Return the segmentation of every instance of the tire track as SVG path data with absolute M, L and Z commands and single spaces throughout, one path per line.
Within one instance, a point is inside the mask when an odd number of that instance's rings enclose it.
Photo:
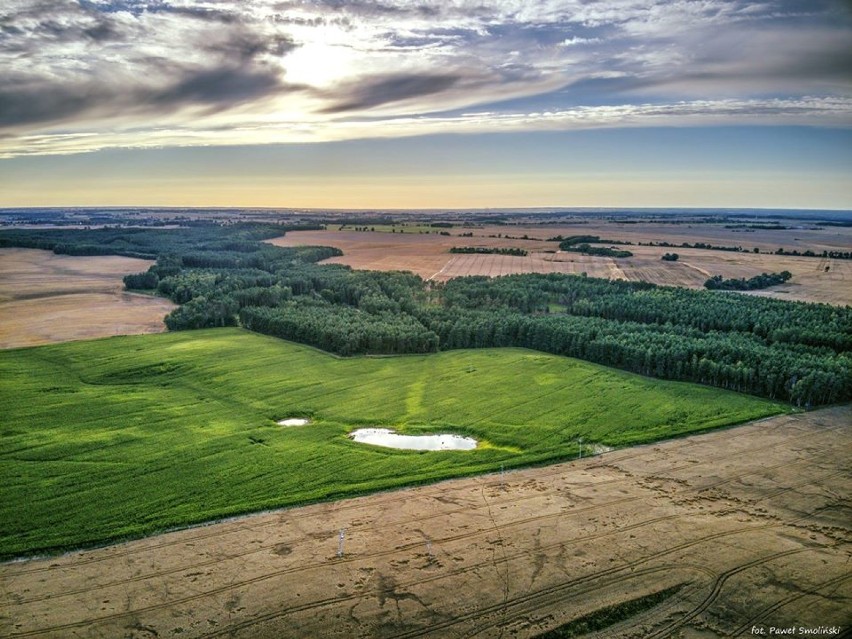
M 683 564 L 681 565 L 667 565 L 646 568 L 634 571 L 626 578 L 619 574 L 614 575 L 600 583 L 577 589 L 576 581 L 566 582 L 519 597 L 509 602 L 510 606 L 518 607 L 524 604 L 535 603 L 532 607 L 526 606 L 514 613 L 514 617 L 504 622 L 500 621 L 479 626 L 467 633 L 464 637 L 474 637 L 499 625 L 507 626 L 521 617 L 527 616 L 532 612 L 547 607 L 564 603 L 567 596 L 575 597 L 603 590 L 614 585 L 622 585 L 624 581 L 639 577 L 643 577 L 662 572 L 668 574 L 693 571 L 704 574 L 710 579 L 716 578 L 716 573 L 706 567 L 695 564 Z M 468 614 L 463 621 L 474 620 L 478 616 L 484 616 L 493 611 L 487 608 Z M 423 632 L 419 635 L 396 635 L 392 639 L 406 639 L 411 636 L 424 636 Z M 435 625 L 424 631 L 427 635 L 434 630 Z M 444 626 L 454 625 L 451 620 Z M 591 633 L 588 637 L 596 636 Z M 484 611 L 484 615 L 478 615 Z
M 667 555 L 688 549 L 703 543 L 730 536 L 789 525 L 777 522 L 773 522 L 754 526 L 745 526 L 700 537 L 654 553 L 648 556 L 560 584 L 562 588 L 630 570 L 633 575 L 637 566 Z M 288 609 L 271 612 L 219 630 L 207 636 L 216 637 L 236 632 L 245 628 L 296 612 L 314 609 L 336 602 L 358 599 L 372 595 L 368 593 L 330 598 Z M 563 548 L 581 541 L 593 541 L 626 529 L 596 535 L 548 544 L 531 551 L 527 550 L 514 553 L 505 557 L 504 561 L 510 561 L 557 548 Z M 468 573 L 493 564 L 493 560 L 487 560 L 476 564 L 438 575 L 416 579 L 399 585 L 400 588 L 414 586 Z M 428 629 L 417 629 L 395 636 L 394 639 L 405 639 L 409 637 L 421 636 L 434 630 L 454 625 L 464 618 L 458 617 L 440 624 L 432 624 Z M 476 612 L 491 609 L 498 610 L 505 604 L 501 602 Z M 558 589 L 557 585 L 536 592 L 548 591 Z M 808 518 L 811 514 L 791 522 L 795 523 Z
M 219 594 L 304 570 L 294 567 L 274 571 L 248 579 L 232 582 L 206 591 L 160 603 L 80 621 L 67 623 L 39 629 L 10 634 L 10 637 L 29 637 L 47 633 L 54 633 L 130 617 L 162 609 L 171 608 Z M 623 570 L 632 568 L 662 556 L 688 549 L 704 542 L 735 535 L 789 525 L 808 518 L 810 514 L 788 524 L 773 522 L 752 526 L 745 526 L 700 537 L 657 552 L 649 556 L 589 575 L 573 581 L 580 582 L 601 577 Z M 359 593 L 351 595 L 331 597 L 259 616 L 208 635 L 214 637 L 291 613 L 319 608 L 334 602 L 350 601 L 373 595 L 369 593 Z M 506 555 L 502 560 L 506 562 L 556 548 L 562 548 L 582 541 L 592 541 L 621 532 L 626 532 L 628 528 L 615 530 L 545 545 L 533 550 L 525 550 Z M 490 559 L 437 575 L 417 579 L 397 585 L 400 589 L 464 574 L 489 566 L 494 566 L 496 559 Z M 400 547 L 392 550 L 336 560 L 337 564 L 355 563 L 385 555 L 394 555 L 406 548 Z M 406 546 L 419 547 L 423 544 L 419 542 Z M 672 515 L 665 518 L 676 518 L 681 515 Z M 329 562 L 313 566 L 324 566 Z M 456 536 L 463 538 L 470 535 Z M 633 526 L 638 527 L 647 522 Z
M 143 553 L 151 550 L 194 542 L 223 534 L 222 531 L 216 530 L 175 540 L 165 541 L 142 548 L 130 548 L 122 552 L 105 557 L 95 557 L 75 562 L 74 567 L 108 560 L 121 558 L 131 554 Z M 646 448 L 657 445 L 666 441 L 604 453 L 607 463 L 587 466 L 586 470 L 604 469 L 618 462 L 634 459 L 644 453 Z M 410 495 L 404 494 L 413 487 L 408 486 L 376 492 L 372 495 L 373 501 L 370 505 L 370 509 L 410 501 Z M 239 515 L 189 527 L 181 530 L 212 527 L 222 523 L 232 522 L 236 519 L 245 519 L 271 513 L 282 513 L 305 506 L 310 507 L 310 504 L 285 507 L 268 511 L 261 511 L 248 515 Z M 672 472 L 701 465 L 754 453 L 751 449 L 735 453 L 729 453 L 702 460 L 695 464 L 689 463 L 667 468 L 665 472 Z M 547 478 L 564 474 L 571 471 L 565 468 L 573 462 L 556 462 L 550 469 L 537 469 L 536 478 Z M 280 521 L 246 523 L 228 534 L 279 525 Z M 11 577 L 53 570 L 57 566 L 38 566 L 6 573 Z M 333 514 L 363 508 L 364 504 L 358 503 L 359 497 L 353 497 L 349 503 L 343 503 L 336 507 Z M 436 482 L 434 489 L 425 491 L 419 494 L 429 497 L 435 495 L 445 496 L 446 490 L 436 487 L 448 482 L 457 481 L 457 477 Z M 807 437 L 814 437 L 811 431 L 769 445 L 764 449 L 771 449 Z M 785 419 L 784 427 L 796 421 L 787 415 L 782 416 L 773 416 L 752 422 L 747 425 L 756 425 L 772 420 Z M 597 482 L 594 486 L 602 486 L 634 479 L 634 475 Z M 495 480 L 488 482 L 487 477 L 496 474 L 492 469 L 478 477 L 485 479 L 489 487 L 499 487 L 499 481 Z M 699 445 L 702 441 L 693 439 L 682 443 L 677 451 Z M 755 435 L 751 430 L 730 435 L 727 440 Z M 823 432 L 843 431 L 844 427 L 828 427 Z M 707 488 L 739 478 L 738 476 L 722 480 Z M 389 497 L 380 501 L 377 497 L 383 493 Z M 181 531 L 179 529 L 160 533 L 165 534 Z M 523 472 L 529 469 L 521 468 L 514 472 Z M 520 500 L 517 499 L 502 503 L 513 503 Z M 5 565 L 14 565 L 15 559 Z M 552 494 L 559 491 L 550 491 L 545 494 Z M 422 518 L 411 519 L 419 522 Z M 42 559 L 37 557 L 32 560 L 38 561 Z M 129 545 L 134 542 L 127 542 L 123 545 Z M 70 551 L 67 555 L 78 551 Z M 621 452 L 625 453 L 616 457 Z
M 50 594 L 19 600 L 18 604 L 27 604 L 50 599 L 55 599 L 163 577 L 181 572 L 205 567 L 269 551 L 279 544 L 287 541 L 276 540 L 273 544 L 260 546 L 251 550 L 185 566 L 106 583 L 92 587 L 64 591 L 60 594 Z M 500 528 L 511 528 L 562 517 L 568 517 L 634 501 L 635 497 L 629 496 L 600 504 L 596 504 L 567 511 L 561 511 L 507 522 Z M 393 527 L 404 527 L 416 522 L 420 522 L 461 512 L 469 512 L 489 507 L 486 498 L 484 504 L 475 508 L 465 507 L 399 522 Z M 787 488 L 782 488 L 754 503 L 757 503 L 802 486 L 823 481 L 828 478 L 845 472 L 836 471 L 815 479 L 806 480 Z M 388 551 L 382 551 L 360 555 L 358 559 L 378 558 L 419 547 L 421 542 L 412 542 Z M 488 529 L 433 539 L 433 543 L 452 543 L 489 533 Z M 652 519 L 620 529 L 626 531 L 651 523 L 677 518 L 682 515 L 672 515 Z M 710 487 L 688 488 L 673 491 L 672 496 L 693 493 L 701 493 Z M 759 471 L 750 471 L 713 484 L 712 488 L 730 481 L 734 481 Z M 525 501 L 527 497 L 520 497 L 497 502 L 497 506 Z M 297 571 L 310 570 L 326 565 L 327 561 L 300 567 Z M 369 527 L 367 524 L 350 526 L 350 531 Z M 776 466 L 760 469 L 765 470 L 781 466 L 790 466 L 789 461 Z M 624 477 L 607 483 L 621 482 L 632 478 Z M 584 541 L 592 538 L 576 538 L 569 541 Z M 813 460 L 801 460 L 810 464 Z M 237 532 L 246 529 L 242 526 Z M 545 491 L 544 495 L 553 493 Z
M 175 540 L 163 542 L 137 549 L 129 549 L 124 552 L 106 557 L 96 557 L 75 562 L 74 566 L 82 566 L 128 555 L 182 544 L 221 535 L 221 531 L 217 530 Z M 641 455 L 648 447 L 681 440 L 666 440 L 661 442 L 605 453 L 607 464 L 598 464 L 585 467 L 589 470 L 600 469 L 614 465 L 610 463 L 629 460 Z M 175 531 L 164 531 L 163 534 L 196 528 L 210 527 L 240 519 L 248 519 L 255 516 L 279 512 L 283 513 L 306 505 L 302 504 L 258 512 L 248 515 L 239 515 L 197 525 Z M 409 495 L 400 495 L 400 493 L 412 489 L 411 485 L 373 493 L 373 500 L 383 493 L 389 497 L 370 505 L 374 507 L 410 501 Z M 685 464 L 666 469 L 667 473 L 708 463 L 754 453 L 746 450 L 702 460 L 696 464 Z M 546 478 L 570 472 L 565 468 L 570 462 L 558 462 L 549 469 L 537 469 L 536 478 Z M 776 415 L 740 425 L 757 425 L 768 421 L 785 419 L 783 426 L 788 426 L 796 420 L 788 415 Z M 57 566 L 44 566 L 8 572 L 11 577 L 52 570 Z M 241 526 L 235 533 L 241 530 L 261 529 L 270 526 L 281 525 L 278 520 L 268 522 L 259 522 Z M 813 436 L 813 432 L 807 432 L 801 435 L 794 436 L 764 447 L 764 450 L 774 448 L 783 444 Z M 342 504 L 335 509 L 335 514 L 343 511 L 356 510 L 364 505 L 360 503 Z M 729 435 L 728 440 L 754 436 L 750 429 Z M 677 450 L 700 445 L 703 441 L 692 439 L 681 443 Z M 424 492 L 426 496 L 439 495 L 443 496 L 446 491 L 438 488 Z M 602 486 L 623 481 L 628 478 L 617 478 L 595 484 L 595 486 Z M 438 481 L 434 486 L 458 480 L 458 477 Z M 830 432 L 844 430 L 839 426 L 825 429 Z M 485 478 L 495 473 L 490 470 L 479 477 Z M 497 482 L 490 482 L 488 486 L 496 486 Z M 5 565 L 13 565 L 16 560 L 12 560 Z M 37 561 L 43 558 L 37 557 L 31 560 Z M 515 471 L 519 472 L 526 470 L 522 468 Z M 126 546 L 134 542 L 126 542 Z M 71 551 L 67 554 L 81 551 Z M 28 558 L 25 562 L 32 561 Z M 356 496 L 353 500 L 358 501 Z
M 649 635 L 647 639 L 665 639 L 672 636 L 672 632 L 684 626 L 708 609 L 718 597 L 728 579 L 746 570 L 779 558 L 811 550 L 810 548 L 798 548 L 772 554 L 735 567 L 726 571 L 717 577 L 707 597 L 692 611 L 664 628 Z
M 809 589 L 795 593 L 785 598 L 773 605 L 763 610 L 751 618 L 733 631 L 734 636 L 738 636 L 745 633 L 751 626 L 760 624 L 766 617 L 787 605 L 801 598 L 817 594 L 824 589 L 834 587 L 852 579 L 852 574 L 844 574 L 821 583 Z
M 215 558 L 185 566 L 106 583 L 91 587 L 64 591 L 60 594 L 49 594 L 20 600 L 16 603 L 21 605 L 46 600 L 81 594 L 164 577 L 186 571 L 193 570 L 269 551 L 280 543 L 284 543 L 280 539 L 270 545 L 263 545 L 248 551 Z M 586 513 L 633 501 L 635 497 L 629 496 L 600 504 L 595 504 L 565 512 L 561 511 L 508 522 L 502 527 L 511 528 L 562 517 L 570 518 L 578 514 Z M 710 486 L 682 488 L 673 492 L 671 496 L 693 493 L 698 493 L 764 470 L 790 464 L 786 462 L 775 466 L 745 472 L 714 483 Z M 457 513 L 483 509 L 482 505 L 474 508 L 467 506 L 452 510 L 440 512 L 433 515 L 397 522 L 393 527 L 404 527 L 415 521 L 420 522 L 430 519 L 443 517 Z M 420 542 L 413 542 L 398 547 L 392 550 L 359 555 L 357 559 L 379 558 L 419 547 Z M 470 539 L 488 532 L 480 530 L 449 536 L 433 541 L 443 544 Z M 780 489 L 760 500 L 772 498 L 784 492 L 843 473 L 843 471 L 837 471 L 818 478 L 800 482 L 794 486 Z M 626 531 L 652 523 L 679 517 L 680 514 L 653 519 L 620 529 Z M 327 562 L 321 562 L 280 573 L 308 571 L 326 565 Z M 506 505 L 526 500 L 526 496 L 499 501 L 497 505 Z M 594 486 L 626 481 L 635 477 L 622 477 L 599 483 Z M 130 552 L 97 559 L 97 561 L 127 557 Z M 240 526 L 234 533 L 245 531 L 254 531 L 257 527 Z M 576 542 L 594 539 L 594 536 L 577 538 L 569 541 Z M 369 524 L 351 526 L 353 530 L 368 528 Z M 212 531 L 203 537 L 218 536 L 222 531 Z M 171 545 L 185 541 L 160 544 L 156 547 Z M 274 521 L 263 525 L 280 525 L 280 522 Z M 148 547 L 137 552 L 145 552 L 155 547 Z M 544 491 L 543 495 L 552 494 L 557 491 Z M 797 462 L 811 464 L 811 459 Z M 27 571 L 12 576 L 16 576 L 36 571 Z M 84 563 L 96 563 L 95 559 Z M 72 568 L 83 564 L 77 562 Z M 619 529 L 601 535 L 611 534 Z M 702 463 L 712 463 L 712 459 Z M 194 536 L 193 541 L 202 536 Z

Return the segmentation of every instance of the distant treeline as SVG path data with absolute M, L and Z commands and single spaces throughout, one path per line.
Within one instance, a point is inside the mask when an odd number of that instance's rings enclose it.
M 449 249 L 449 253 L 464 254 L 493 254 L 517 256 L 524 256 L 528 255 L 528 251 L 520 248 L 508 247 L 503 248 L 489 247 L 453 247 Z
M 742 229 L 765 230 L 787 230 L 793 228 L 791 227 L 775 223 L 769 224 L 727 224 L 723 227 L 726 229 Z
M 852 399 L 852 308 L 790 302 L 750 296 L 724 296 L 711 292 L 556 274 L 456 278 L 444 284 L 427 283 L 411 273 L 355 271 L 340 265 L 317 265 L 318 261 L 341 253 L 330 247 L 283 248 L 260 242 L 288 230 L 275 224 L 204 224 L 178 229 L 122 229 L 76 230 L 18 229 L 0 231 L 0 245 L 58 249 L 70 254 L 114 254 L 156 257 L 156 263 L 147 272 L 126 277 L 126 286 L 156 291 L 181 305 L 165 319 L 170 330 L 236 325 L 343 354 L 432 352 L 440 349 L 518 346 L 579 358 L 651 376 L 702 383 L 808 406 Z
M 705 288 L 713 290 L 756 290 L 763 289 L 783 283 L 789 280 L 793 275 L 787 270 L 781 272 L 768 274 L 766 272 L 748 279 L 740 278 L 723 279 L 722 275 L 716 275 L 706 280 L 704 284 Z
M 776 255 L 810 257 L 838 259 L 852 259 L 852 251 L 830 251 L 824 250 L 820 252 L 816 252 L 811 250 L 806 250 L 801 252 L 797 250 L 787 250 L 780 248 L 775 251 Z
M 687 248 L 736 252 L 746 252 L 761 253 L 760 247 L 755 247 L 750 250 L 739 246 L 733 246 L 713 245 L 703 242 L 674 244 L 664 241 L 659 242 L 637 243 L 642 246 L 647 246 L 681 248 Z M 776 249 L 778 250 L 767 252 L 771 254 L 788 256 L 837 259 L 852 259 L 852 251 L 830 251 L 826 250 L 820 251 L 806 250 L 802 251 L 796 250 L 787 250 L 783 248 Z
M 659 241 L 657 242 L 649 242 L 645 243 L 641 242 L 637 243 L 641 246 L 647 246 L 679 248 L 688 248 L 723 251 L 738 252 L 742 252 L 747 251 L 740 246 L 732 246 L 712 245 L 708 243 L 701 242 L 691 243 L 686 242 L 679 244 L 670 243 L 665 241 Z
M 547 239 L 547 241 L 559 241 L 561 250 L 568 250 L 568 248 L 562 248 L 581 244 L 604 243 L 614 245 L 631 245 L 632 243 L 628 241 L 619 240 L 603 239 L 595 235 L 577 235 L 565 237 L 558 235 Z

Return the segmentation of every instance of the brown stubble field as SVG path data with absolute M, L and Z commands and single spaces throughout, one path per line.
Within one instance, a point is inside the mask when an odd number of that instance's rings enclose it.
M 673 244 L 703 242 L 715 245 L 753 247 L 769 252 L 778 248 L 852 251 L 852 228 L 839 228 L 741 231 L 708 224 L 611 224 L 598 222 L 584 224 L 512 226 L 458 227 L 451 229 L 452 237 L 434 234 L 340 231 L 298 231 L 270 241 L 279 246 L 326 245 L 339 247 L 345 255 L 327 261 L 366 270 L 409 270 L 428 280 L 441 281 L 464 275 L 498 276 L 519 273 L 563 273 L 651 282 L 656 284 L 701 288 L 708 277 L 719 274 L 727 278 L 752 277 L 761 273 L 788 270 L 794 275 L 788 283 L 755 294 L 792 300 L 852 305 L 852 261 L 783 256 L 761 253 L 636 246 L 625 247 L 635 254 L 632 258 L 618 259 L 585 256 L 575 253 L 558 252 L 558 242 L 539 241 L 558 235 L 598 235 L 603 238 L 634 242 L 665 241 Z M 528 256 L 449 254 L 452 246 L 516 247 L 530 251 Z M 665 252 L 677 252 L 681 257 L 677 263 L 663 262 L 660 258 Z M 540 239 L 508 239 L 497 234 Z M 461 232 L 472 232 L 475 237 L 459 237 Z
M 752 627 L 847 626 L 852 622 L 852 588 L 849 497 L 852 408 L 847 406 L 772 418 L 731 429 L 624 450 L 554 466 L 448 481 L 440 484 L 245 517 L 105 548 L 0 566 L 0 635 L 12 638 L 123 637 L 187 637 L 280 638 L 291 637 L 531 637 L 607 607 L 679 585 L 680 589 L 666 601 L 601 631 L 596 637 L 707 639 L 750 636 Z M 345 529 L 343 556 L 337 556 L 339 529 Z
M 153 262 L 139 259 L 115 256 L 80 257 L 54 254 L 48 251 L 32 249 L 4 248 L 0 250 L 0 348 L 14 348 L 56 342 L 130 334 L 161 332 L 165 330 L 162 318 L 176 307 L 169 300 L 145 295 L 128 293 L 123 290 L 122 276 L 146 270 Z

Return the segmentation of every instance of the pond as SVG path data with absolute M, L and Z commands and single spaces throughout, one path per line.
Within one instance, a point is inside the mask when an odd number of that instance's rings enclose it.
M 441 450 L 471 450 L 476 448 L 477 443 L 476 439 L 450 434 L 420 435 L 401 435 L 390 429 L 382 428 L 362 428 L 354 431 L 348 436 L 356 442 L 399 449 L 436 451 Z
M 304 418 L 287 418 L 281 420 L 277 422 L 278 425 L 285 426 L 301 426 L 309 424 L 309 420 Z

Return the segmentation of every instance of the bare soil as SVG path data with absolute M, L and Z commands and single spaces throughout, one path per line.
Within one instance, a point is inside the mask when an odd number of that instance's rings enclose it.
M 852 406 L 843 406 L 805 414 L 771 418 L 739 427 L 546 467 L 450 481 L 428 486 L 246 517 L 100 549 L 0 566 L 0 635 L 7 637 L 225 637 L 248 638 L 313 637 L 530 637 L 615 604 L 680 585 L 680 591 L 657 606 L 599 632 L 595 637 L 704 638 L 751 636 L 751 627 L 811 627 L 852 625 L 852 587 L 849 501 Z M 342 555 L 338 555 L 340 529 L 344 530 Z
M 345 255 L 327 260 L 365 270 L 407 270 L 433 281 L 445 281 L 454 277 L 469 275 L 499 276 L 520 273 L 563 273 L 651 282 L 655 284 L 701 288 L 706 279 L 717 274 L 727 278 L 752 277 L 765 272 L 791 271 L 793 278 L 785 284 L 755 294 L 783 299 L 852 305 L 852 261 L 784 256 L 766 252 L 782 247 L 788 250 L 852 250 L 852 228 L 765 230 L 726 229 L 708 224 L 683 225 L 646 223 L 625 225 L 602 223 L 549 226 L 499 226 L 451 229 L 451 237 L 434 234 L 340 231 L 296 231 L 270 241 L 279 246 L 322 245 L 339 247 Z M 547 242 L 547 237 L 596 234 L 602 238 L 634 242 L 705 243 L 720 246 L 759 247 L 762 253 L 655 247 L 628 246 L 634 257 L 623 259 L 584 256 L 579 253 L 558 252 L 558 242 Z M 488 254 L 450 254 L 449 249 L 454 246 L 517 247 L 530 251 L 525 257 Z M 676 252 L 681 256 L 678 262 L 665 262 L 660 259 L 666 252 Z M 472 232 L 474 237 L 460 237 L 462 232 Z
M 124 275 L 145 271 L 154 262 L 118 256 L 102 256 L 86 257 L 59 255 L 38 249 L 0 248 L 0 348 L 10 348 L 81 339 L 89 339 L 114 335 L 161 332 L 165 330 L 162 318 L 176 307 L 167 299 L 124 292 L 122 279 Z

